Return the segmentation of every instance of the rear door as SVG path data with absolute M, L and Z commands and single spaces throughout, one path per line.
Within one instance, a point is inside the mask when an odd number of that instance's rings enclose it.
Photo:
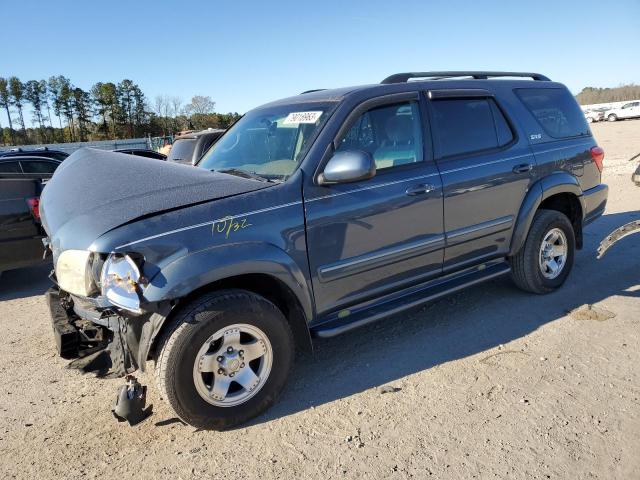
M 436 161 L 439 167 L 443 184 L 444 200 L 444 228 L 446 240 L 443 271 L 451 271 L 485 260 L 505 255 L 509 250 L 512 231 L 523 199 L 533 179 L 535 162 L 528 143 L 506 114 L 504 109 L 489 91 L 477 89 L 455 89 L 451 90 L 432 90 L 427 93 L 435 146 Z
M 432 159 L 430 138 L 422 122 L 426 116 L 417 92 L 373 99 L 363 103 L 348 117 L 342 130 L 335 142 L 338 150 L 363 150 L 371 154 L 378 170 L 374 177 L 360 182 L 324 186 L 316 185 L 311 178 L 303 190 L 307 226 L 307 246 L 317 312 L 319 316 L 370 300 L 441 274 L 444 241 L 442 213 L 442 191 L 439 173 Z

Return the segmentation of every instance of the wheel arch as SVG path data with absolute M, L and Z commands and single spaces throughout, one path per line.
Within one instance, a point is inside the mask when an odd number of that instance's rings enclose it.
M 217 291 L 230 289 L 243 290 L 262 296 L 274 304 L 283 314 L 289 323 L 298 349 L 305 352 L 313 351 L 307 315 L 299 299 L 286 283 L 271 274 L 263 273 L 244 273 L 219 279 L 196 289 L 180 300 L 180 302 L 168 317 L 165 323 L 170 324 L 170 319 L 180 308 L 179 304 L 188 304 L 205 294 Z M 158 333 L 160 334 L 165 326 L 163 326 Z M 155 341 L 151 348 L 155 348 Z
M 535 214 L 540 209 L 546 209 L 559 211 L 567 215 L 573 227 L 575 235 L 577 248 L 581 249 L 583 245 L 582 225 L 584 216 L 584 203 L 581 188 L 576 177 L 566 172 L 557 172 L 541 179 L 532 185 L 526 195 L 519 212 L 513 234 L 509 256 L 513 256 L 521 249 L 525 242 Z
M 313 315 L 313 303 L 308 281 L 301 268 L 286 252 L 274 245 L 263 243 L 229 245 L 220 251 L 216 248 L 203 250 L 181 257 L 162 269 L 157 278 L 153 278 L 145 293 L 146 301 L 157 303 L 172 303 L 172 309 L 166 316 L 156 315 L 148 333 L 141 342 L 139 352 L 140 366 L 153 350 L 166 328 L 170 328 L 171 320 L 181 309 L 185 305 L 204 294 L 223 289 L 243 289 L 262 296 L 276 305 L 283 313 L 291 326 L 297 348 L 303 351 L 310 351 L 312 347 L 308 323 Z

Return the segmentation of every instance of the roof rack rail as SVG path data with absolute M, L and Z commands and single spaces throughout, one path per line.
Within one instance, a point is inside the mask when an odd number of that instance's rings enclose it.
M 440 79 L 462 77 L 471 77 L 474 79 L 485 79 L 499 77 L 520 77 L 531 78 L 537 81 L 550 81 L 550 79 L 542 74 L 525 72 L 512 72 L 490 71 L 436 71 L 434 72 L 411 72 L 394 74 L 384 79 L 381 84 L 405 83 L 414 78 L 421 78 Z
M 321 91 L 327 90 L 323 88 L 319 88 L 321 89 L 313 89 L 304 91 L 300 93 L 300 95 L 310 93 Z

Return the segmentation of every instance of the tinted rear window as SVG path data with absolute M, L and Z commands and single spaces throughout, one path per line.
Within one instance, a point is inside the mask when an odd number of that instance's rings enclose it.
M 467 99 L 456 99 L 436 100 L 432 102 L 434 117 L 434 127 L 438 140 L 440 157 L 446 157 L 501 147 L 511 142 L 514 137 L 508 123 L 499 109 L 492 99 L 486 98 L 471 98 Z
M 193 157 L 193 154 L 196 143 L 196 139 L 177 139 L 173 144 L 170 151 L 167 161 L 184 162 L 190 163 Z
M 585 117 L 577 103 L 568 90 L 560 88 L 532 88 L 530 89 L 516 89 L 516 94 L 536 119 L 546 133 L 553 138 L 565 138 L 586 135 L 591 135 Z

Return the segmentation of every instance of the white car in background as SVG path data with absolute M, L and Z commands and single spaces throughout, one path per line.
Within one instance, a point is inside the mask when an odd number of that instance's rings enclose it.
M 624 104 L 623 106 L 606 111 L 606 117 L 608 121 L 615 121 L 623 119 L 633 118 L 640 117 L 640 101 L 635 101 Z
M 605 112 L 601 109 L 591 109 L 589 110 L 585 110 L 584 113 L 585 117 L 589 123 L 595 123 L 593 122 L 603 121 L 605 118 Z

